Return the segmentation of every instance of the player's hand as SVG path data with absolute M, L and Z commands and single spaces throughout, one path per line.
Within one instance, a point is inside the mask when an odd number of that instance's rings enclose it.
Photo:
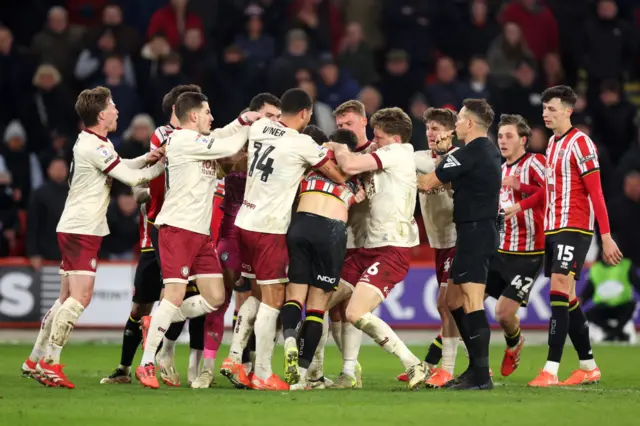
M 243 121 L 247 123 L 252 123 L 258 120 L 263 117 L 263 114 L 255 111 L 248 111 L 241 115 L 242 122 Z
M 359 186 L 358 192 L 355 194 L 354 199 L 357 202 L 355 203 L 360 203 L 364 201 L 366 198 L 366 193 L 363 187 L 361 186 Z
M 435 142 L 436 146 L 436 152 L 441 155 L 446 153 L 452 146 L 454 130 L 450 131 L 444 132 L 438 135 Z
M 337 153 L 341 151 L 348 150 L 347 146 L 343 144 L 341 144 L 331 141 L 324 143 L 323 146 Z
M 148 164 L 152 165 L 163 159 L 165 155 L 165 149 L 164 147 L 160 147 L 148 153 L 146 158 Z
M 42 257 L 38 256 L 32 256 L 34 257 L 30 257 L 29 260 L 31 267 L 35 270 L 40 270 L 42 266 L 43 261 Z
M 513 176 L 507 176 L 502 180 L 502 185 L 508 187 L 512 188 L 514 190 L 519 191 L 520 189 L 520 181 L 517 177 Z
M 622 253 L 613 239 L 610 234 L 603 234 L 602 237 L 602 242 L 603 258 L 607 264 L 611 265 L 615 265 L 619 264 L 623 257 Z
M 506 207 L 505 212 L 505 220 L 509 220 L 520 212 L 522 211 L 522 209 L 519 203 Z

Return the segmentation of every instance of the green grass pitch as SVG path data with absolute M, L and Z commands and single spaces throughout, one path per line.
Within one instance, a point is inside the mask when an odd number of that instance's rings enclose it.
M 495 374 L 496 389 L 490 392 L 461 392 L 422 389 L 411 393 L 394 378 L 402 369 L 396 358 L 375 346 L 364 346 L 359 357 L 364 370 L 364 389 L 351 391 L 332 390 L 300 392 L 280 392 L 242 391 L 233 389 L 224 377 L 216 375 L 216 387 L 206 390 L 162 387 L 158 390 L 143 389 L 135 380 L 131 385 L 100 385 L 99 380 L 118 365 L 120 347 L 113 345 L 71 344 L 63 353 L 66 374 L 77 386 L 75 390 L 45 388 L 34 381 L 20 377 L 19 367 L 31 349 L 28 345 L 4 345 L 0 347 L 0 424 L 9 426 L 54 425 L 76 426 L 183 425 L 246 425 L 257 426 L 298 424 L 302 426 L 427 425 L 431 424 L 450 425 L 580 425 L 619 426 L 640 424 L 640 374 L 638 367 L 640 347 L 605 346 L 593 348 L 604 378 L 600 385 L 578 388 L 528 389 L 526 384 L 543 364 L 547 348 L 542 346 L 525 346 L 520 367 L 510 378 L 499 377 L 502 346 L 492 346 L 491 365 Z M 331 378 L 339 371 L 339 357 L 334 346 L 327 350 L 326 371 Z M 560 375 L 563 380 L 578 363 L 572 349 L 567 345 Z M 176 355 L 181 377 L 186 380 L 188 348 L 181 344 Z M 277 347 L 274 362 L 276 373 L 282 370 L 282 347 Z M 461 349 L 457 367 L 462 370 L 467 362 Z M 416 354 L 424 355 L 424 347 L 412 347 Z M 223 357 L 229 348 L 221 347 L 220 353 Z

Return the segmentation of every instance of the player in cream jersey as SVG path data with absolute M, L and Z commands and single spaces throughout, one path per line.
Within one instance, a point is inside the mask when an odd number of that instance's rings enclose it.
M 98 87 L 90 90 L 85 90 L 78 96 L 75 108 L 86 129 L 81 132 L 73 148 L 74 157 L 69 178 L 70 190 L 57 229 L 58 242 L 62 257 L 60 272 L 62 276 L 60 297 L 45 316 L 31 355 L 23 365 L 23 372 L 35 378 L 47 386 L 74 388 L 63 372 L 60 357 L 61 350 L 68 340 L 76 322 L 90 302 L 92 297 L 99 250 L 102 238 L 109 233 L 106 218 L 106 211 L 109 203 L 111 178 L 115 178 L 131 186 L 145 183 L 162 173 L 164 166 L 160 163 L 146 169 L 147 164 L 157 162 L 163 155 L 161 151 L 156 151 L 132 160 L 121 160 L 106 135 L 116 130 L 118 113 L 108 88 Z
M 240 250 L 243 276 L 256 279 L 257 284 L 261 286 L 261 301 L 255 319 L 246 316 L 245 323 L 251 326 L 255 320 L 256 350 L 255 374 L 249 378 L 245 373 L 237 352 L 231 351 L 227 362 L 232 363 L 230 374 L 235 385 L 266 390 L 279 390 L 288 389 L 288 385 L 272 372 L 271 360 L 275 343 L 277 321 L 280 309 L 284 302 L 288 260 L 286 235 L 291 219 L 293 201 L 302 177 L 310 166 L 338 183 L 344 183 L 345 177 L 334 163 L 328 161 L 330 157 L 328 150 L 317 145 L 310 136 L 299 133 L 306 127 L 311 117 L 313 102 L 309 95 L 301 89 L 289 89 L 281 98 L 281 121 L 275 123 L 265 117 L 252 125 L 249 133 L 247 181 L 242 205 L 234 222 L 239 229 Z M 255 298 L 250 298 L 244 303 L 257 304 Z M 246 339 L 242 339 L 243 347 L 250 336 L 246 332 Z
M 328 144 L 335 153 L 339 165 L 346 174 L 370 173 L 365 179 L 365 188 L 370 207 L 370 217 L 367 223 L 367 237 L 364 247 L 348 258 L 344 265 L 339 288 L 332 299 L 332 305 L 339 303 L 352 289 L 353 293 L 346 312 L 347 320 L 367 334 L 386 350 L 399 358 L 407 371 L 410 389 L 415 389 L 423 383 L 426 377 L 425 369 L 421 362 L 406 346 L 389 326 L 372 313 L 382 302 L 396 284 L 404 279 L 409 269 L 410 248 L 419 244 L 418 226 L 413 218 L 417 188 L 413 147 L 407 142 L 410 138 L 412 126 L 410 118 L 400 108 L 388 108 L 376 112 L 371 119 L 376 147 L 369 154 L 359 155 L 350 152 L 338 144 Z M 356 379 L 342 374 L 338 381 L 349 382 L 355 388 Z
M 437 307 L 442 320 L 441 334 L 436 337 L 429 347 L 425 360 L 430 373 L 426 385 L 435 388 L 442 387 L 453 378 L 456 355 L 459 339 L 456 325 L 447 305 L 447 291 L 457 291 L 456 287 L 448 286 L 450 268 L 455 254 L 456 230 L 453 221 L 453 190 L 444 186 L 419 193 L 419 202 L 429 244 L 435 251 L 436 276 L 439 284 Z M 458 149 L 449 145 L 451 141 L 449 134 L 454 130 L 457 114 L 449 109 L 429 108 L 424 114 L 427 140 L 430 150 L 415 152 L 416 168 L 419 174 L 433 173 L 437 164 L 448 154 Z M 404 382 L 407 378 L 401 374 L 398 379 Z M 437 367 L 442 358 L 441 368 Z
M 143 386 L 155 388 L 159 386 L 155 373 L 154 357 L 162 337 L 171 323 L 201 316 L 215 310 L 225 302 L 225 292 L 220 265 L 210 230 L 213 200 L 217 177 L 215 160 L 235 154 L 245 145 L 250 122 L 259 117 L 258 113 L 248 112 L 229 125 L 236 131 L 231 135 L 220 139 L 210 136 L 212 119 L 206 95 L 196 92 L 188 92 L 180 95 L 175 105 L 175 114 L 181 125 L 173 131 L 166 145 L 166 160 L 165 183 L 166 193 L 164 203 L 155 223 L 159 228 L 160 263 L 165 286 L 164 297 L 152 318 L 144 317 L 142 324 L 145 341 L 145 349 L 140 366 L 136 370 L 136 376 Z M 196 281 L 200 294 L 184 300 L 186 286 L 191 279 Z

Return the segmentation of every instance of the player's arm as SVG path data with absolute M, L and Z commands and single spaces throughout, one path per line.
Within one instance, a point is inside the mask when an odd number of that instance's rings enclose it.
M 140 169 L 146 166 L 151 163 L 154 163 L 164 156 L 164 148 L 159 148 L 153 149 L 148 153 L 133 159 L 122 159 L 121 157 L 121 162 L 128 167 L 132 169 Z
M 137 204 L 143 204 L 149 201 L 151 197 L 150 196 L 150 191 L 148 187 L 145 187 L 135 186 L 133 187 L 132 188 L 132 194 Z
M 433 172 L 437 166 L 436 159 L 432 157 L 428 151 L 416 151 L 414 155 L 416 166 L 416 171 L 421 174 L 427 174 Z
M 296 144 L 297 152 L 305 163 L 334 182 L 341 184 L 345 183 L 350 178 L 349 173 L 338 167 L 337 160 L 334 152 L 324 146 L 320 146 L 310 137 L 306 135 L 299 135 L 300 141 Z M 335 144 L 341 146 L 348 151 L 347 145 Z
M 343 172 L 349 175 L 356 175 L 364 172 L 376 170 L 378 169 L 378 164 L 374 156 L 376 154 L 358 154 L 350 152 L 346 145 L 331 142 L 326 144 L 327 147 L 333 151 L 338 165 Z
M 89 162 L 95 167 L 104 173 L 132 187 L 144 184 L 164 173 L 164 164 L 158 162 L 150 168 L 132 169 L 126 166 L 112 147 L 107 145 L 94 148 L 87 148 L 86 155 Z
M 435 171 L 418 177 L 418 189 L 424 191 L 437 187 L 444 184 L 449 184 L 455 179 L 472 169 L 474 164 L 473 156 L 467 154 L 468 150 L 463 148 L 445 156 L 441 162 L 437 165 Z
M 529 197 L 510 207 L 505 210 L 505 218 L 508 219 L 521 212 L 540 206 L 544 206 L 545 200 L 545 175 L 543 163 L 545 158 L 540 154 L 536 154 L 530 165 L 529 172 L 530 180 L 533 184 L 525 184 L 520 182 L 520 179 L 514 176 L 508 176 L 503 181 L 503 185 L 509 186 L 516 190 L 528 195 Z
M 230 137 L 242 128 L 247 122 L 242 121 L 242 117 L 238 118 L 225 126 L 221 128 L 214 129 L 211 134 L 212 137 L 217 138 L 221 138 Z
M 244 114 L 236 120 L 240 125 L 231 127 L 233 133 L 225 137 L 205 136 L 200 136 L 191 143 L 183 147 L 184 153 L 188 158 L 199 160 L 215 160 L 232 156 L 239 152 L 246 144 L 248 140 L 251 123 L 260 118 L 259 114 L 250 111 Z
M 571 151 L 574 160 L 591 201 L 602 239 L 603 258 L 608 264 L 617 265 L 622 259 L 622 255 L 611 235 L 608 214 L 603 194 L 599 170 L 599 162 L 596 148 L 592 141 L 587 137 L 579 137 Z

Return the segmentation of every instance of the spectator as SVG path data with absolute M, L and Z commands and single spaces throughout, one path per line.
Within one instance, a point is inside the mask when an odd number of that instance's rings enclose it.
M 410 116 L 412 123 L 412 132 L 410 141 L 415 151 L 424 150 L 428 149 L 428 146 L 426 138 L 426 125 L 424 121 L 424 114 L 429 106 L 424 95 L 420 94 L 416 94 L 412 99 L 410 103 Z
M 487 61 L 491 71 L 491 75 L 496 84 L 500 88 L 507 88 L 513 81 L 513 74 L 520 63 L 524 60 L 532 60 L 533 56 L 527 46 L 519 25 L 513 22 L 508 22 L 504 24 L 502 34 L 493 41 L 487 53 Z
M 123 13 L 121 8 L 118 4 L 112 3 L 106 5 L 102 11 L 102 19 L 101 24 L 94 27 L 90 30 L 89 40 L 93 40 L 106 30 L 110 30 L 113 34 L 117 44 L 120 48 L 122 54 L 133 56 L 140 50 L 141 46 L 140 37 L 136 29 L 125 24 L 123 20 Z
M 388 52 L 386 56 L 385 69 L 378 84 L 384 107 L 392 107 L 396 106 L 405 110 L 409 110 L 409 101 L 413 95 L 420 92 L 422 87 L 422 81 L 411 72 L 409 58 L 407 52 L 395 49 Z
M 204 36 L 199 28 L 190 28 L 185 33 L 184 42 L 180 50 L 180 54 L 182 58 L 182 68 L 185 75 L 189 80 L 191 84 L 195 84 L 200 86 L 204 85 L 207 78 L 207 74 L 211 72 L 215 65 L 215 59 L 212 54 L 206 49 Z
M 142 95 L 146 100 L 151 96 L 150 92 L 151 90 L 150 83 L 159 75 L 162 61 L 171 53 L 171 48 L 164 34 L 159 33 L 152 36 L 150 40 L 143 47 L 140 53 L 136 66 L 136 73 L 139 84 L 138 86 L 141 90 Z
M 489 80 L 490 69 L 485 59 L 481 56 L 472 57 L 469 63 L 469 81 L 467 82 L 466 93 L 465 97 L 490 99 L 494 90 Z
M 375 87 L 371 86 L 365 86 L 361 91 L 358 96 L 358 100 L 362 102 L 364 105 L 367 119 L 370 119 L 373 114 L 379 110 L 382 106 L 382 101 L 383 101 L 381 93 Z M 367 128 L 367 136 L 369 140 L 373 140 L 373 131 L 369 125 Z
M 83 50 L 80 54 L 76 63 L 75 72 L 75 76 L 85 88 L 104 78 L 103 70 L 106 59 L 111 56 L 120 54 L 121 50 L 117 44 L 116 38 L 110 29 L 105 29 L 98 37 L 96 41 Z M 131 59 L 128 55 L 123 55 L 124 79 L 131 87 L 135 87 L 136 83 L 135 73 Z
M 364 38 L 373 50 L 377 50 L 384 47 L 384 37 L 380 24 L 383 2 L 367 0 L 336 0 L 335 2 L 340 9 L 342 15 L 347 22 L 357 22 L 362 26 L 364 34 Z
M 139 240 L 139 221 L 140 219 L 139 208 L 134 198 L 131 194 L 119 194 L 111 202 L 107 211 L 107 221 L 110 232 L 110 234 L 104 237 L 101 249 L 101 254 L 111 260 L 132 260 L 134 256 L 133 253 L 133 248 Z
M 117 55 L 112 55 L 105 60 L 103 68 L 104 80 L 99 83 L 110 89 L 113 100 L 117 106 L 118 110 L 118 129 L 113 132 L 110 138 L 115 145 L 119 144 L 123 131 L 128 128 L 134 116 L 140 111 L 141 103 L 137 93 L 134 88 L 124 79 L 125 69 L 124 59 Z
M 339 69 L 332 59 L 325 59 L 322 63 L 319 70 L 320 81 L 317 86 L 318 90 L 318 99 L 328 105 L 333 109 L 337 108 L 340 104 L 356 97 L 360 90 L 356 81 L 348 74 Z
M 336 128 L 335 120 L 332 108 L 328 105 L 317 100 L 317 86 L 313 80 L 305 80 L 300 83 L 299 87 L 307 92 L 314 101 L 313 108 L 313 113 L 311 119 L 310 124 L 315 125 L 321 129 L 327 135 L 331 134 Z
M 256 94 L 255 85 L 255 79 L 256 73 L 245 59 L 243 51 L 238 46 L 232 45 L 225 49 L 222 60 L 215 73 L 215 77 L 211 81 L 214 88 L 208 89 L 212 86 L 205 86 L 203 90 L 207 93 L 211 93 L 210 100 L 210 104 L 213 115 L 220 126 L 223 126 L 230 122 L 237 117 L 238 113 L 248 105 L 251 99 Z
M 131 159 L 144 155 L 150 150 L 150 140 L 156 127 L 152 118 L 147 114 L 142 113 L 135 116 L 131 122 L 130 126 L 126 130 L 123 135 L 124 142 L 118 147 L 117 152 L 122 158 Z
M 588 75 L 590 101 L 597 99 L 602 81 L 609 78 L 621 79 L 625 73 L 630 72 L 635 60 L 636 47 L 634 42 L 635 36 L 629 24 L 618 17 L 618 9 L 614 0 L 599 0 L 597 6 L 597 18 L 585 25 L 585 33 L 581 44 L 584 54 L 582 64 Z
M 165 114 L 162 109 L 162 98 L 174 87 L 181 84 L 187 84 L 188 80 L 181 70 L 181 58 L 177 53 L 173 52 L 168 55 L 162 60 L 159 72 L 155 78 L 151 79 L 150 84 L 150 90 L 146 99 L 147 111 L 150 111 L 150 114 L 156 123 L 164 123 L 167 119 Z
M 601 183 L 605 200 L 610 199 L 610 190 L 612 178 L 614 174 L 614 167 L 610 157 L 608 148 L 605 144 L 601 143 L 599 139 L 595 138 L 591 129 L 591 125 L 586 122 L 581 122 L 577 120 L 574 120 L 572 115 L 572 124 L 586 135 L 592 139 L 598 153 L 598 159 Z
M 65 80 L 70 81 L 73 74 L 76 58 L 80 51 L 82 42 L 83 32 L 82 28 L 74 25 L 69 25 L 67 10 L 61 6 L 55 6 L 49 9 L 46 25 L 42 31 L 35 35 L 32 41 L 31 49 L 38 59 L 39 64 L 50 64 L 60 71 Z
M 190 28 L 199 28 L 202 32 L 203 28 L 202 23 L 199 17 L 191 12 L 187 11 L 187 5 L 189 0 L 171 0 L 170 3 L 156 11 L 151 18 L 147 30 L 147 37 L 150 39 L 155 35 L 159 33 L 165 34 L 168 42 L 172 49 L 177 49 L 180 45 L 183 39 L 185 31 Z
M 550 87 L 560 85 L 566 85 L 565 72 L 561 60 L 560 55 L 556 53 L 548 53 L 544 58 L 542 64 L 542 83 L 544 87 Z
M 28 207 L 27 218 L 26 252 L 31 264 L 36 270 L 42 266 L 42 261 L 61 261 L 61 254 L 58 246 L 56 228 L 64 207 L 69 189 L 67 181 L 68 173 L 67 163 L 61 158 L 54 158 L 47 167 L 48 180 L 33 193 Z
M 311 51 L 318 53 L 323 53 L 330 52 L 334 55 L 337 55 L 343 31 L 343 26 L 339 11 L 329 0 L 293 0 L 289 10 L 290 16 L 293 22 L 292 27 L 302 29 L 307 35 Z
M 539 84 L 536 78 L 535 66 L 532 61 L 522 60 L 516 69 L 514 75 L 515 81 L 502 93 L 503 107 L 501 112 L 506 113 L 516 111 L 526 119 L 530 126 L 543 125 L 541 110 L 542 112 L 542 105 L 541 96 L 543 89 Z
M 521 28 L 524 39 L 528 47 L 531 51 L 534 57 L 538 62 L 542 60 L 546 54 L 559 51 L 559 39 L 558 26 L 555 18 L 549 8 L 539 0 L 516 0 L 506 5 L 503 10 L 500 19 L 503 25 L 509 22 L 513 22 Z
M 252 13 L 247 16 L 245 26 L 245 33 L 238 35 L 235 40 L 235 44 L 243 50 L 247 60 L 260 69 L 267 67 L 268 63 L 275 58 L 275 39 L 270 35 L 264 32 L 263 11 L 261 8 L 254 8 Z
M 462 106 L 462 102 L 465 97 L 465 85 L 457 80 L 457 70 L 453 61 L 450 57 L 442 57 L 438 59 L 436 66 L 436 81 L 427 87 L 427 97 L 430 105 L 437 108 L 448 108 L 458 111 Z
M 48 147 L 41 151 L 38 157 L 40 163 L 43 167 L 47 167 L 55 159 L 65 159 L 68 168 L 73 160 L 73 146 L 70 140 L 70 136 L 55 129 L 51 133 L 51 143 Z
M 467 49 L 465 60 L 468 64 L 473 57 L 484 56 L 488 50 L 492 42 L 500 33 L 500 27 L 493 19 L 489 19 L 488 12 L 487 0 L 472 0 L 470 10 L 470 21 L 466 27 L 464 32 L 466 33 L 464 37 L 466 49 Z
M 12 120 L 5 130 L 4 137 L 5 144 L 0 151 L 12 180 L 11 185 L 13 200 L 18 208 L 26 208 L 32 190 L 38 188 L 43 182 L 42 170 L 36 155 L 27 151 L 26 144 L 26 140 L 27 134 L 22 124 L 17 120 Z
M 305 32 L 299 29 L 292 29 L 287 34 L 287 44 L 286 51 L 278 58 L 274 61 L 269 70 L 268 75 L 268 84 L 269 90 L 277 96 L 281 96 L 288 89 L 296 86 L 295 74 L 298 69 L 307 69 L 312 70 L 316 68 L 316 59 L 309 53 L 307 37 Z
M 630 259 L 636 265 L 640 264 L 640 221 L 637 220 L 640 216 L 640 170 L 627 170 L 623 178 L 622 193 L 611 200 L 608 205 L 608 209 L 611 217 L 611 232 L 616 234 L 618 243 L 626 258 Z
M 623 97 L 622 88 L 619 82 L 613 79 L 607 79 L 602 84 L 600 95 L 600 105 L 595 109 L 594 120 L 594 130 L 599 140 L 606 141 L 606 146 L 610 153 L 612 161 L 617 164 L 626 151 L 632 146 L 632 142 L 638 137 L 638 129 L 635 124 L 636 108 L 628 101 Z
M 21 120 L 25 126 L 29 143 L 29 151 L 38 152 L 49 147 L 51 137 L 54 130 L 66 134 L 74 133 L 74 125 L 76 118 L 74 107 L 75 102 L 70 88 L 65 85 L 58 70 L 53 65 L 40 65 L 33 77 L 33 86 L 36 90 L 33 94 L 26 96 L 21 106 Z
M 11 188 L 12 182 L 12 176 L 3 157 L 0 154 L 0 257 L 5 257 L 15 250 L 17 237 L 18 225 L 17 209 L 13 200 Z
M 11 31 L 6 27 L 0 24 L 0 99 L 4 100 L 0 104 L 0 126 L 7 123 L 11 120 L 18 117 L 19 113 L 18 107 L 20 103 L 14 102 L 6 102 L 7 99 L 19 100 L 24 94 L 29 92 L 28 88 L 29 80 L 32 74 L 32 67 L 25 55 L 17 50 L 13 43 L 13 36 Z
M 542 126 L 532 126 L 532 134 L 529 140 L 528 149 L 532 152 L 536 153 L 545 154 L 549 139 L 546 129 Z
M 360 86 L 364 86 L 372 83 L 375 79 L 376 75 L 372 50 L 365 41 L 362 28 L 360 24 L 356 22 L 350 22 L 346 28 L 345 35 L 342 40 L 338 57 L 337 62 L 342 69 L 349 72 L 357 81 Z

